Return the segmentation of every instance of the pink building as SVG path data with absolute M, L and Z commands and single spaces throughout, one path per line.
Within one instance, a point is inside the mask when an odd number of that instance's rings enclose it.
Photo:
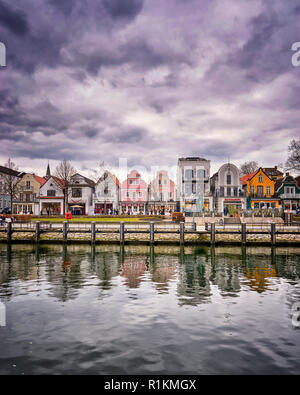
M 128 175 L 126 180 L 122 182 L 121 191 L 121 212 L 126 213 L 130 212 L 130 214 L 146 214 L 147 192 L 147 185 L 145 181 L 141 179 L 141 175 L 135 170 L 132 170 Z
M 175 185 L 173 181 L 169 177 L 167 171 L 159 170 L 154 180 L 152 180 L 149 186 L 149 212 L 153 214 L 159 214 L 160 211 L 163 214 L 167 214 L 176 211 L 175 192 Z

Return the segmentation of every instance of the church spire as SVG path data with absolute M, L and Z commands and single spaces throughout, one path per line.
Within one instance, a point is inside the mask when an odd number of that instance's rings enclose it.
M 48 164 L 47 168 L 46 177 L 47 179 L 51 177 L 50 166 L 48 161 Z

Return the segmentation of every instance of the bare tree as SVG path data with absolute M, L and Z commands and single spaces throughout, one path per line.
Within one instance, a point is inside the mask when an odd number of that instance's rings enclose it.
M 258 170 L 259 166 L 258 162 L 254 161 L 246 161 L 241 165 L 240 170 L 241 175 L 245 175 L 250 174 Z
M 291 140 L 289 145 L 288 148 L 289 156 L 285 164 L 286 171 L 287 170 L 300 171 L 300 140 Z
M 104 210 L 104 214 L 107 214 L 107 197 L 109 190 L 109 178 L 108 176 L 110 172 L 110 168 L 104 161 L 100 161 L 96 169 L 93 169 L 91 174 L 90 176 L 92 180 L 96 183 L 101 182 L 103 186 Z
M 20 179 L 18 168 L 14 162 L 9 158 L 7 162 L 3 166 L 8 170 L 1 174 L 1 177 L 3 181 L 3 188 L 4 194 L 8 195 L 10 198 L 10 206 L 11 214 L 13 211 L 13 201 L 17 196 L 19 189 L 18 183 Z
M 63 187 L 62 185 L 63 190 L 64 200 L 64 213 L 62 214 L 65 214 L 67 209 L 67 205 L 69 193 L 69 187 L 71 182 L 71 178 L 76 174 L 76 169 L 71 165 L 70 161 L 68 161 L 64 159 L 64 160 L 59 163 L 55 170 L 54 175 L 62 181 Z

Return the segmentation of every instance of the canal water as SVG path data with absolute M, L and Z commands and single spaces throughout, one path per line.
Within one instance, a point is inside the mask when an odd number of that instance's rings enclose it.
M 295 304 L 300 302 L 300 248 L 253 248 L 227 247 L 207 248 L 154 246 L 120 246 L 50 245 L 46 246 L 16 245 L 9 246 L 2 244 L 0 248 L 0 303 L 2 318 L 0 329 L 0 374 L 126 374 L 295 374 L 300 372 L 300 331 Z

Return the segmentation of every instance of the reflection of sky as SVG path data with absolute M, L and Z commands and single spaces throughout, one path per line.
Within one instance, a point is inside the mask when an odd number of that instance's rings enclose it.
M 251 255 L 251 270 L 254 274 L 249 279 L 249 267 L 240 261 L 241 255 L 218 254 L 217 248 L 213 263 L 209 253 L 204 251 L 197 254 L 180 255 L 154 255 L 151 262 L 148 255 L 128 255 L 125 248 L 123 257 L 117 253 L 95 251 L 95 255 L 90 254 L 90 247 L 82 246 L 76 253 L 71 249 L 71 266 L 68 272 L 64 272 L 62 250 L 41 252 L 38 266 L 33 252 L 20 253 L 12 247 L 11 257 L 7 259 L 6 246 L 0 246 L 0 257 L 3 263 L 0 287 L 0 298 L 7 306 L 7 327 L 0 331 L 1 354 L 0 359 L 0 371 L 10 373 L 14 364 L 18 373 L 35 371 L 40 373 L 66 371 L 93 373 L 175 373 L 258 372 L 285 372 L 292 373 L 299 369 L 299 352 L 300 340 L 299 331 L 292 328 L 290 312 L 291 304 L 299 295 L 299 279 L 300 261 L 299 256 L 278 255 L 276 259 L 276 266 L 270 266 L 270 255 Z M 132 287 L 127 276 L 122 275 L 122 265 L 137 268 Z M 265 279 L 263 292 L 259 292 L 255 283 L 258 273 Z M 287 258 L 290 267 L 288 272 L 285 263 Z M 275 276 L 270 267 L 276 270 Z

